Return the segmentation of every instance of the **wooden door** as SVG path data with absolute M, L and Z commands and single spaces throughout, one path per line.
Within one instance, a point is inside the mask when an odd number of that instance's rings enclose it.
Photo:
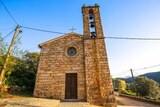
M 68 73 L 66 74 L 66 78 L 65 91 L 65 99 L 77 99 L 77 73 Z

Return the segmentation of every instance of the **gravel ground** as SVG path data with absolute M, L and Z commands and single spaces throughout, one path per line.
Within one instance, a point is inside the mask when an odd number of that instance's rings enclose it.
M 160 107 L 160 105 L 157 105 L 146 102 L 144 102 L 133 99 L 125 97 L 118 96 L 117 99 L 117 101 L 119 106 L 117 107 Z
M 59 100 L 49 99 L 36 98 L 30 97 L 17 97 L 13 96 L 15 97 L 11 98 L 0 99 L 0 107 L 99 107 L 101 106 L 96 106 L 90 105 L 86 102 L 60 102 Z
M 49 99 L 38 98 L 28 97 L 21 97 L 13 96 L 15 97 L 0 99 L 0 107 L 99 107 L 101 106 L 96 106 L 90 105 L 86 102 L 60 102 L 59 100 Z M 119 97 L 117 97 L 118 107 L 160 107 L 159 105 L 156 105 L 148 103 L 135 100 L 130 98 L 124 97 L 117 96 Z
M 88 103 L 84 102 L 61 102 L 59 106 L 60 107 L 102 107 L 100 106 L 89 105 Z
M 60 100 L 59 102 L 59 100 L 47 99 L 38 98 L 24 97 L 12 97 L 14 98 L 0 99 L 0 107 L 59 107 Z

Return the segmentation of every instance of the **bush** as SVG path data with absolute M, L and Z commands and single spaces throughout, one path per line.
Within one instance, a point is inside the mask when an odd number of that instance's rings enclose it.
M 39 53 L 35 53 L 37 52 L 33 53 L 28 53 L 23 57 L 25 58 L 23 58 L 18 61 L 17 62 L 17 63 L 13 68 L 11 73 L 7 78 L 5 82 L 6 82 L 6 84 L 12 87 L 17 86 L 21 88 L 21 87 L 25 87 L 29 90 L 33 91 L 34 89 L 36 74 L 38 66 Z
M 24 66 L 19 66 L 21 67 L 17 67 L 19 68 L 14 70 L 14 72 L 13 70 L 10 76 L 6 79 L 6 84 L 10 86 L 17 86 L 21 87 L 25 86 L 29 89 L 33 90 L 35 81 L 35 76 L 36 76 L 35 72 L 31 71 L 25 67 Z
M 135 93 L 130 90 L 122 90 L 121 93 L 124 94 L 129 95 L 136 96 L 136 93 Z
M 135 92 L 136 92 L 137 90 L 138 95 L 143 97 L 147 97 L 146 96 L 150 98 L 158 100 L 159 98 L 160 100 L 160 87 L 159 83 L 158 83 L 155 81 L 146 77 L 140 76 L 141 77 L 137 77 L 134 82 L 134 84 L 132 83 L 130 84 L 130 88 L 129 89 Z M 136 91 L 135 90 L 136 88 Z

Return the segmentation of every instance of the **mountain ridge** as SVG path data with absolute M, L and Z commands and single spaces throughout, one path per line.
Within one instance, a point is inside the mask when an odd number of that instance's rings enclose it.
M 146 73 L 138 76 L 144 76 L 150 79 L 152 79 L 157 82 L 160 83 L 160 71 L 156 72 L 154 72 Z M 132 82 L 133 81 L 132 77 L 128 77 L 126 78 L 119 78 L 117 79 L 122 79 L 126 81 L 128 83 Z

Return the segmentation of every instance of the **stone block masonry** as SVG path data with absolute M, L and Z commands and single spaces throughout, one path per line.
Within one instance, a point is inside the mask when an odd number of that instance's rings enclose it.
M 115 107 L 117 106 L 112 84 L 112 79 L 110 73 L 107 54 L 106 49 L 103 32 L 99 9 L 99 5 L 91 6 L 85 6 L 85 4 L 82 8 L 83 18 L 83 35 L 77 34 L 72 32 L 57 38 L 48 41 L 40 44 L 41 50 L 40 59 L 36 78 L 36 82 L 34 92 L 34 96 L 37 97 L 51 98 L 63 100 L 76 100 L 74 99 L 86 101 L 93 105 L 108 107 Z M 94 29 L 94 31 L 90 31 Z
M 43 44 L 41 44 L 42 50 L 41 48 L 40 60 L 37 74 L 36 79 L 36 83 L 34 92 L 34 96 L 37 97 L 53 98 L 58 99 L 65 99 L 65 78 L 66 73 L 77 73 L 78 77 L 78 88 L 77 86 L 78 94 L 78 99 L 83 100 L 87 99 L 86 98 L 86 87 L 84 65 L 83 43 L 83 39 L 82 35 L 78 35 L 74 33 L 71 33 L 64 36 L 52 41 L 52 40 Z M 69 57 L 67 54 L 67 49 L 70 47 L 75 47 L 77 51 L 77 52 L 76 56 L 72 57 Z

